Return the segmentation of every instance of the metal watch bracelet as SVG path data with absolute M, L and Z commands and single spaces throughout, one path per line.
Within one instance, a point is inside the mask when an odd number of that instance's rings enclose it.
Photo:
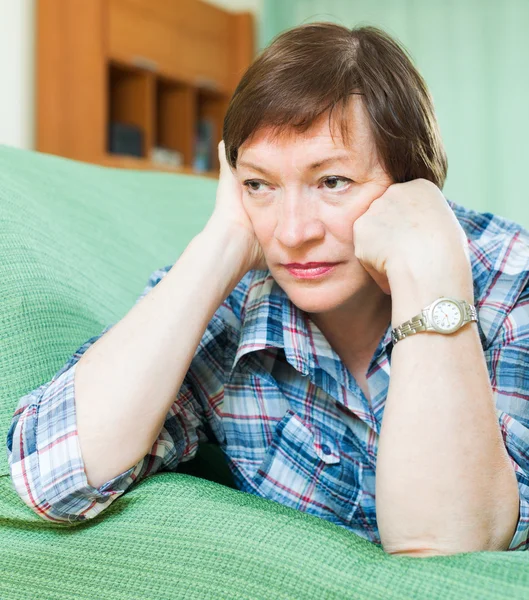
M 441 333 L 447 333 L 438 330 L 434 326 L 430 324 L 427 315 L 431 305 L 421 311 L 421 312 L 392 330 L 391 336 L 393 345 L 410 335 L 424 331 L 433 331 Z M 463 318 L 460 327 L 472 321 L 477 321 L 477 310 L 474 306 L 465 301 L 457 301 L 463 312 Z

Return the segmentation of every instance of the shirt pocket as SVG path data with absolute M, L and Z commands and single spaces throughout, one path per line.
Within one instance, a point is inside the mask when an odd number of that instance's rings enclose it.
M 359 488 L 354 481 L 344 479 L 344 464 L 339 445 L 333 437 L 324 434 L 303 419 L 289 408 L 282 419 L 278 422 L 269 446 L 252 480 L 257 492 L 261 495 L 297 509 L 314 514 L 335 522 L 348 523 L 352 520 L 356 511 L 359 494 Z

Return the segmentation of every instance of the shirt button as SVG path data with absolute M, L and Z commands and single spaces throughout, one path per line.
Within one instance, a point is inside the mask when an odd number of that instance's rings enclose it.
M 324 454 L 328 455 L 332 453 L 332 452 L 329 446 L 325 444 L 323 445 L 322 446 L 322 450 Z

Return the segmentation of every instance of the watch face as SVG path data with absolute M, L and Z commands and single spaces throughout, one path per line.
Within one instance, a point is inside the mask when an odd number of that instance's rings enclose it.
M 437 331 L 449 333 L 455 331 L 459 326 L 462 321 L 463 316 L 459 307 L 456 303 L 450 300 L 444 299 L 432 307 L 431 320 L 434 327 Z

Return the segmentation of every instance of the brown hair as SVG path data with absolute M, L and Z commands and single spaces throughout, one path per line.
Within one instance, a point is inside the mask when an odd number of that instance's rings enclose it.
M 430 180 L 442 190 L 447 174 L 447 160 L 434 110 L 433 101 L 425 82 L 405 49 L 381 29 L 373 26 L 347 28 L 331 22 L 317 22 L 302 25 L 285 31 L 275 37 L 244 73 L 230 101 L 224 121 L 223 132 L 227 162 L 235 169 L 239 147 L 262 127 L 271 127 L 272 139 L 288 131 L 306 132 L 323 113 L 329 110 L 329 125 L 335 107 L 341 106 L 340 130 L 343 140 L 350 140 L 345 109 L 351 93 L 359 93 L 363 96 L 380 162 L 395 184 L 419 178 Z

